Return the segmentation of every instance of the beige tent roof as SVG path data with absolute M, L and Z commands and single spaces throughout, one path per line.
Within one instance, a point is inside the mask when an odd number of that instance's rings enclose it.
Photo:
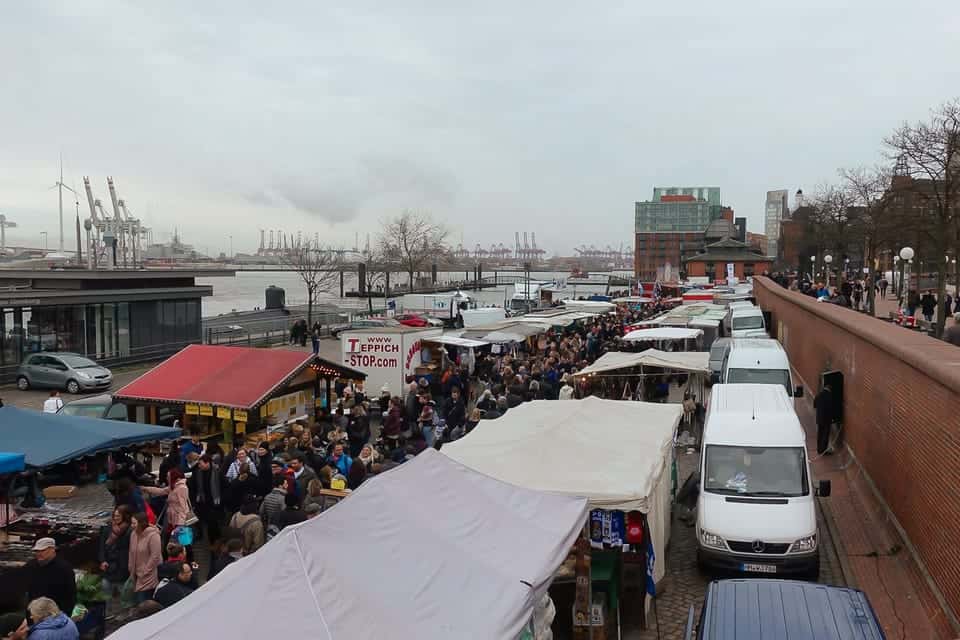
M 649 349 L 639 353 L 623 352 L 607 352 L 588 367 L 574 374 L 580 376 L 641 366 L 658 367 L 683 371 L 701 373 L 709 373 L 709 352 L 666 352 L 654 349 Z

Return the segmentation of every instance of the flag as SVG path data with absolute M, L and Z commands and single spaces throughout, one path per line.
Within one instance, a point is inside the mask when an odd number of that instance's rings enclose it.
M 660 300 L 662 293 L 662 288 L 659 280 L 655 282 L 653 289 L 653 296 L 654 300 Z
M 652 597 L 656 597 L 656 592 L 654 575 L 655 559 L 655 554 L 652 542 L 652 537 L 648 529 L 646 536 L 647 541 L 646 546 L 647 557 L 646 562 L 646 592 Z

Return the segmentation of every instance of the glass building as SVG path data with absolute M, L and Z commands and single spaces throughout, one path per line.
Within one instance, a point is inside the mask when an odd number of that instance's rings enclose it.
M 201 297 L 212 295 L 212 286 L 195 285 L 195 277 L 223 274 L 192 271 L 165 272 L 106 270 L 16 270 L 0 269 L 0 380 L 11 381 L 18 366 L 26 355 L 42 351 L 67 351 L 82 354 L 108 365 L 149 360 L 168 356 L 189 344 L 201 342 Z
M 722 211 L 721 193 L 719 187 L 655 187 L 651 201 L 635 202 L 635 276 L 644 281 L 665 280 L 672 281 L 680 276 L 686 256 L 698 253 L 703 243 L 703 234 L 711 222 L 721 217 Z

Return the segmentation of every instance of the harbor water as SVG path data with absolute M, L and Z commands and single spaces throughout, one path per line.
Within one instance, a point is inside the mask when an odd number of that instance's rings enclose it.
M 237 311 L 248 311 L 258 307 L 263 309 L 265 301 L 264 290 L 272 285 L 285 289 L 287 306 L 306 304 L 307 296 L 304 282 L 298 274 L 293 272 L 270 272 L 240 271 L 231 277 L 197 278 L 197 284 L 213 286 L 213 295 L 202 299 L 202 317 L 212 317 Z M 507 284 L 469 293 L 483 305 L 505 306 L 514 293 L 514 285 Z M 336 290 L 318 294 L 318 303 L 332 304 L 345 309 L 367 308 L 367 299 L 339 298 L 339 283 L 335 283 Z M 566 281 L 570 274 L 563 272 L 530 272 L 530 280 L 553 281 Z M 575 293 L 578 297 L 605 293 L 607 286 L 600 284 L 576 285 Z M 438 281 L 442 283 L 462 281 L 467 274 L 459 272 L 438 272 Z M 346 273 L 344 277 L 344 292 L 357 289 L 356 274 Z M 632 276 L 627 270 L 593 274 L 598 278 L 609 275 Z M 500 271 L 502 275 L 512 277 L 522 276 L 523 272 L 511 271 Z M 374 307 L 383 307 L 383 300 L 375 298 Z M 484 276 L 494 275 L 490 272 Z

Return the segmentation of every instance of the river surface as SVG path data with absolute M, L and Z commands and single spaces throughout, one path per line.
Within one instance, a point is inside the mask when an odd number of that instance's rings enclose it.
M 238 311 L 252 310 L 256 307 L 264 308 L 266 288 L 272 285 L 285 289 L 287 306 L 306 304 L 306 288 L 300 276 L 293 272 L 276 272 L 264 273 L 252 271 L 238 271 L 235 276 L 225 277 L 197 278 L 197 284 L 213 286 L 213 296 L 202 298 L 202 316 L 207 317 Z M 503 285 L 496 288 L 490 288 L 477 292 L 471 290 L 470 295 L 478 299 L 481 305 L 492 305 L 503 306 L 514 293 L 514 285 Z M 320 293 L 320 302 L 325 302 L 348 308 L 366 307 L 366 301 L 355 298 L 339 299 L 339 283 L 335 283 L 335 291 Z M 566 280 L 570 275 L 565 272 L 531 272 L 531 280 Z M 605 285 L 576 285 L 576 296 L 605 293 Z M 439 282 L 453 282 L 463 280 L 467 274 L 463 272 L 442 272 L 437 274 Z M 344 291 L 356 290 L 356 275 L 348 272 L 344 277 Z M 514 277 L 523 273 L 512 271 L 500 271 L 502 275 Z M 632 272 L 615 270 L 614 275 L 631 276 Z M 374 299 L 374 306 L 382 306 L 382 300 Z M 490 272 L 484 276 L 494 275 Z

